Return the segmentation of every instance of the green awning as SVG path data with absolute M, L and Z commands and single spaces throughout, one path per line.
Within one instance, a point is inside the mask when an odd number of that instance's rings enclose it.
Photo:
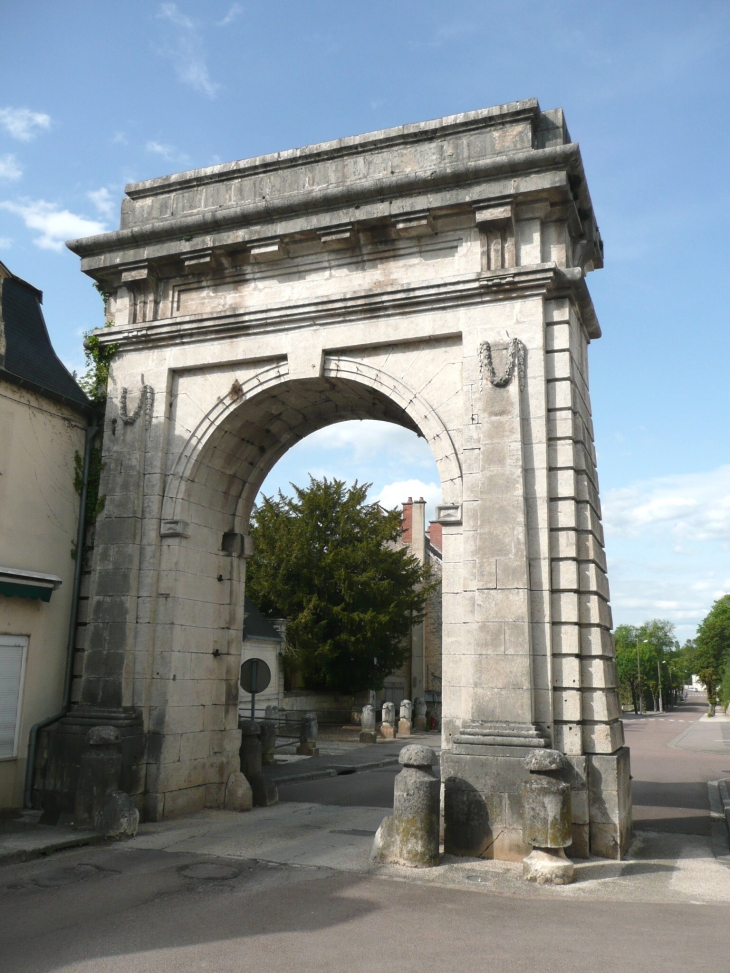
M 52 594 L 62 583 L 61 579 L 55 575 L 48 574 L 4 567 L 0 567 L 0 596 L 28 598 L 49 602 Z

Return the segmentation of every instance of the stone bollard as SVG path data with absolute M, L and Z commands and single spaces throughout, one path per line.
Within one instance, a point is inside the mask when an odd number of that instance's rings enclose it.
M 394 863 L 414 867 L 432 867 L 439 863 L 440 783 L 430 768 L 438 761 L 432 749 L 419 745 L 409 745 L 400 750 L 399 761 L 404 768 L 395 779 L 394 790 L 394 813 L 383 820 L 374 839 L 371 857 L 374 861 Z
M 253 806 L 260 807 L 272 806 L 278 803 L 278 793 L 274 782 L 262 774 L 262 756 L 259 724 L 255 721 L 240 719 L 239 724 L 242 734 L 240 750 L 240 763 L 241 771 L 250 785 L 252 793 Z M 232 786 L 236 783 L 229 780 L 228 786 Z
M 377 743 L 376 729 L 375 712 L 373 705 L 367 704 L 362 708 L 361 719 L 361 730 L 359 736 L 360 742 L 365 743 Z
M 113 791 L 105 804 L 97 821 L 98 828 L 108 840 L 119 840 L 134 837 L 137 831 L 139 820 L 139 812 L 129 795 L 120 791 Z
M 316 712 L 310 712 L 305 715 L 302 720 L 300 726 L 300 741 L 296 751 L 297 755 L 316 756 L 320 753 L 317 746 L 318 730 L 318 721 Z
M 414 700 L 413 708 L 414 712 L 414 730 L 417 732 L 424 732 L 426 729 L 426 703 L 424 699 L 419 697 Z
M 412 706 L 411 701 L 403 699 L 400 704 L 400 711 L 398 727 L 398 737 L 405 737 L 411 735 L 412 724 L 411 720 L 412 716 Z
M 395 705 L 391 702 L 384 702 L 382 706 L 382 721 L 380 730 L 380 734 L 383 739 L 391 740 L 395 738 Z
M 534 849 L 523 861 L 523 879 L 541 884 L 570 884 L 574 878 L 574 865 L 567 857 L 564 850 L 572 842 L 572 819 L 570 785 L 559 778 L 558 774 L 566 767 L 566 761 L 562 754 L 555 750 L 533 749 L 525 758 L 524 762 L 532 777 L 522 787 L 523 815 L 523 840 Z
M 265 719 L 260 723 L 260 740 L 263 766 L 270 766 L 275 763 L 276 741 L 276 724 L 273 720 Z
M 115 726 L 93 726 L 86 734 L 87 748 L 81 756 L 75 804 L 74 826 L 81 830 L 91 830 L 101 827 L 101 815 L 111 795 L 119 789 L 121 773 L 122 759 L 119 745 L 121 740 L 120 732 Z

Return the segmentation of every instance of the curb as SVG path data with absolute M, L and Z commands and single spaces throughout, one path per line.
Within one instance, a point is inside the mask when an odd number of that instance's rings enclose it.
M 105 843 L 106 839 L 103 835 L 91 832 L 85 832 L 78 835 L 50 840 L 44 844 L 29 848 L 20 848 L 8 850 L 0 848 L 0 866 L 27 862 L 60 851 L 72 848 Z
M 718 862 L 730 868 L 730 798 L 726 779 L 708 782 L 708 794 L 710 806 L 711 836 L 713 852 Z
M 339 764 L 300 774 L 281 776 L 267 775 L 278 787 L 290 783 L 296 783 L 351 774 L 380 768 L 398 763 L 398 754 L 392 757 L 355 765 L 351 764 Z

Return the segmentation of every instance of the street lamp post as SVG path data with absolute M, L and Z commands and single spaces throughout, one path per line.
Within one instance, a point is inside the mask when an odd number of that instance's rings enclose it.
M 660 713 L 663 713 L 662 688 L 660 664 L 660 661 L 657 657 L 658 690 L 659 710 Z

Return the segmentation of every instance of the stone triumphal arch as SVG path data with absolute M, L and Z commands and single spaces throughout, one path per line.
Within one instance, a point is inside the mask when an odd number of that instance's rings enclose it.
M 630 835 L 629 768 L 620 719 L 588 390 L 587 344 L 601 335 L 584 276 L 602 265 L 602 248 L 577 144 L 571 142 L 561 110 L 544 112 L 531 100 L 143 182 L 127 187 L 119 230 L 68 244 L 109 297 L 110 327 L 99 332 L 100 342 L 114 347 L 104 439 L 103 512 L 97 524 L 85 645 L 77 661 L 73 708 L 56 733 L 69 756 L 90 724 L 115 724 L 121 731 L 126 785 L 149 820 L 225 803 L 226 780 L 238 767 L 237 701 L 249 516 L 255 495 L 275 461 L 303 436 L 332 422 L 372 417 L 400 424 L 427 438 L 437 463 L 443 487 L 443 734 L 445 841 L 449 851 L 510 858 L 522 856 L 520 791 L 527 748 L 548 744 L 567 754 L 571 768 L 575 854 L 621 855 Z

